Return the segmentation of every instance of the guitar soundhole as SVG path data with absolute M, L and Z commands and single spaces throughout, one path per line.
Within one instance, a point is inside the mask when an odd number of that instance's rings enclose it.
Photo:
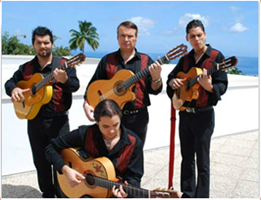
M 87 184 L 91 186 L 95 184 L 95 179 L 93 175 L 91 174 L 87 174 L 85 178 L 87 183 L 89 183 Z
M 116 95 L 121 96 L 125 94 L 126 92 L 126 88 L 123 84 L 122 85 L 123 81 L 119 81 L 115 83 L 114 92 Z

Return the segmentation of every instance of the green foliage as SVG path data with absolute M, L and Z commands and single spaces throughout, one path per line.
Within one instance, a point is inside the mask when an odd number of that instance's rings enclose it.
M 72 52 L 71 54 L 69 47 L 65 47 L 65 49 L 63 46 L 57 47 L 56 46 L 54 47 L 52 53 L 53 51 L 53 55 L 62 56 L 72 56 Z
M 84 54 L 84 50 L 85 42 L 90 45 L 94 52 L 98 47 L 99 45 L 98 39 L 99 41 L 99 37 L 97 31 L 97 30 L 94 26 L 93 27 L 91 22 L 81 21 L 79 21 L 79 30 L 81 31 L 77 31 L 73 29 L 70 30 L 71 35 L 71 39 L 69 41 L 71 50 L 72 49 L 77 49 L 79 48 Z
M 32 45 L 29 46 L 19 42 L 19 38 L 18 40 L 17 36 L 11 36 L 6 32 L 2 37 L 2 54 L 11 55 L 35 55 L 36 53 Z M 69 47 L 65 47 L 61 46 L 60 47 L 54 46 L 53 50 L 52 51 L 54 55 L 65 56 L 72 56 Z M 54 35 L 54 41 L 58 39 L 60 38 Z
M 33 55 L 34 53 L 34 49 L 32 47 L 19 42 L 17 36 L 11 36 L 6 32 L 2 37 L 2 54 L 23 55 Z
M 237 67 L 236 67 L 233 68 L 228 70 L 227 73 L 229 74 L 233 74 L 244 75 L 240 69 L 239 71 Z

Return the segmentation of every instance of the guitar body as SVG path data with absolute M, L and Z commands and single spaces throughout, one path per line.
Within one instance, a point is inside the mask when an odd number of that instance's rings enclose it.
M 118 91 L 117 86 L 126 80 L 134 76 L 134 75 L 130 70 L 122 69 L 117 72 L 110 80 L 97 80 L 90 84 L 87 91 L 87 97 L 89 105 L 91 105 L 94 109 L 98 103 L 105 99 L 111 99 L 117 102 L 118 104 L 121 108 L 122 109 L 127 102 L 135 100 L 136 96 L 135 95 L 132 91 L 132 89 L 134 85 L 130 87 L 125 90 L 119 90 Z
M 75 170 L 83 174 L 83 175 L 90 174 L 94 176 L 109 180 L 118 181 L 116 177 L 114 167 L 112 163 L 109 159 L 105 157 L 101 157 L 94 159 L 90 157 L 85 159 L 79 155 L 76 149 L 70 148 L 62 150 L 61 154 L 66 164 Z M 57 173 L 58 181 L 61 189 L 66 196 L 70 198 L 79 198 L 84 195 L 88 195 L 95 198 L 103 198 L 110 197 L 112 194 L 111 190 L 101 187 L 95 185 L 95 179 L 93 183 L 88 183 L 85 178 L 81 183 L 74 187 L 70 186 L 65 175 Z
M 25 98 L 23 102 L 21 101 L 17 101 L 13 102 L 14 106 L 15 112 L 18 118 L 31 120 L 32 119 L 36 116 L 40 109 L 42 105 L 46 104 L 51 100 L 53 92 L 52 86 L 48 85 L 46 86 L 45 86 L 40 89 L 34 94 L 30 91 L 23 93 L 23 94 Z M 22 89 L 32 88 L 34 85 L 43 79 L 43 76 L 39 73 L 37 73 L 32 76 L 30 80 L 26 81 L 21 81 L 16 84 L 16 86 Z
M 201 74 L 202 74 L 202 69 L 194 67 L 187 72 L 188 73 L 180 72 L 178 73 L 176 77 L 176 78 L 180 78 L 182 79 L 186 78 L 186 82 L 185 80 L 183 87 L 182 85 L 178 90 L 175 91 L 172 99 L 174 108 L 178 110 L 183 111 L 188 107 L 192 100 L 194 100 L 198 99 L 199 95 L 198 89 L 200 86 L 200 84 L 198 83 L 194 84 L 192 87 L 188 88 L 189 80 Z

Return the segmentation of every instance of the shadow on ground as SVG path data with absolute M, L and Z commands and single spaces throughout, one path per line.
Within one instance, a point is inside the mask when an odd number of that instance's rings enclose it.
M 41 198 L 41 193 L 36 189 L 34 187 L 22 185 L 17 185 L 3 184 L 2 187 L 2 198 Z

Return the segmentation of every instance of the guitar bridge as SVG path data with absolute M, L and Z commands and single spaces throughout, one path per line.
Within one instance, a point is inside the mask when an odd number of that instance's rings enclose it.
M 101 91 L 99 90 L 98 89 L 98 93 L 99 95 L 101 100 L 105 100 L 105 98 L 103 96 Z

